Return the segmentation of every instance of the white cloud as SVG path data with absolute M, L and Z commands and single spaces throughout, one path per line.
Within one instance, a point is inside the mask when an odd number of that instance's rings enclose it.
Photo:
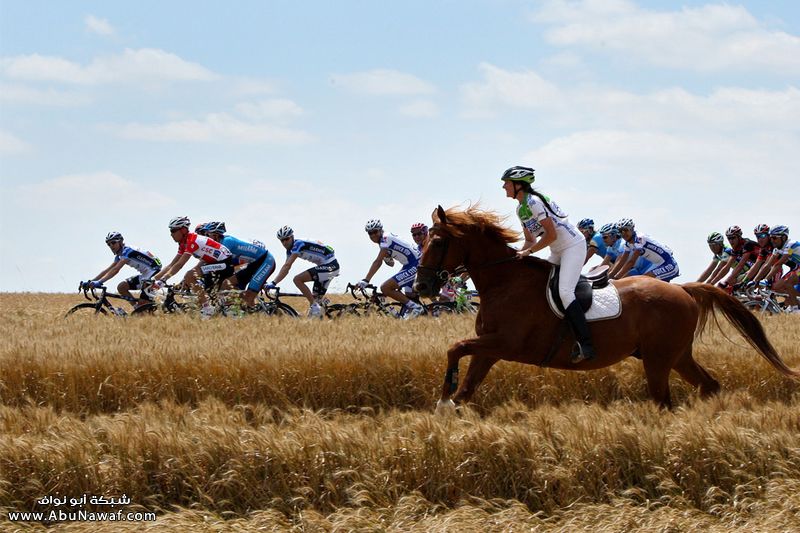
M 0 101 L 5 102 L 19 104 L 28 104 L 54 106 L 65 106 L 63 107 L 88 105 L 91 101 L 90 96 L 76 93 L 60 91 L 52 89 L 39 89 L 20 84 L 0 83 Z
M 285 118 L 300 116 L 304 114 L 303 108 L 290 99 L 276 98 L 254 102 L 244 102 L 236 105 L 236 111 L 248 118 L 257 119 L 262 119 Z
M 102 200 L 103 209 L 129 209 L 135 206 L 136 210 L 155 210 L 174 205 L 173 200 L 157 191 L 144 188 L 135 182 L 124 178 L 117 174 L 109 171 L 103 171 L 92 173 L 66 175 L 31 185 L 20 185 L 17 190 L 18 201 L 22 204 L 34 209 L 46 209 L 52 213 L 53 208 L 58 211 L 63 210 L 75 213 L 77 209 L 96 208 Z
M 559 88 L 555 85 L 545 80 L 536 72 L 529 70 L 516 72 L 508 71 L 487 63 L 480 63 L 479 68 L 483 76 L 483 81 L 466 83 L 460 87 L 461 98 L 467 108 L 466 116 L 492 116 L 498 106 L 508 106 L 532 109 L 547 107 L 561 100 Z
M 105 19 L 99 18 L 92 15 L 87 15 L 85 18 L 85 23 L 88 30 L 99 35 L 106 36 L 114 35 L 115 31 L 111 24 Z
M 404 105 L 399 108 L 399 113 L 405 116 L 417 118 L 431 118 L 439 115 L 439 108 L 433 101 L 427 100 L 414 100 Z
M 250 79 L 234 79 L 230 80 L 232 87 L 232 92 L 237 95 L 242 96 L 252 96 L 268 94 L 272 94 L 276 92 L 276 88 L 275 83 L 266 80 Z
M 10 57 L 0 59 L 0 68 L 6 77 L 19 80 L 40 81 L 50 81 L 75 84 L 89 85 L 109 83 L 145 83 L 175 81 L 205 81 L 217 79 L 217 75 L 200 65 L 184 60 L 176 55 L 157 49 L 125 49 L 121 54 L 98 57 L 85 66 L 60 57 L 44 56 L 38 54 Z
M 267 124 L 243 121 L 224 113 L 207 114 L 202 120 L 191 120 L 175 121 L 159 124 L 150 124 L 130 123 L 119 128 L 117 134 L 123 138 L 161 142 L 225 142 L 245 144 L 300 144 L 312 141 L 312 136 L 305 131 Z
M 782 74 L 800 72 L 800 37 L 771 29 L 751 15 L 744 7 L 724 4 L 712 4 L 691 8 L 685 7 L 678 11 L 658 11 L 643 9 L 628 0 L 584 0 L 576 2 L 565 0 L 549 0 L 534 14 L 533 20 L 553 27 L 544 33 L 547 41 L 557 46 L 582 48 L 593 53 L 614 54 L 656 66 L 703 71 L 733 70 L 738 71 L 762 70 Z
M 29 144 L 21 140 L 12 134 L 2 130 L 0 130 L 0 155 L 19 155 L 31 151 L 31 148 Z
M 332 76 L 331 80 L 333 84 L 355 93 L 375 95 L 416 95 L 431 94 L 436 92 L 435 86 L 411 74 L 389 69 L 377 69 L 369 71 L 346 74 L 337 74 Z

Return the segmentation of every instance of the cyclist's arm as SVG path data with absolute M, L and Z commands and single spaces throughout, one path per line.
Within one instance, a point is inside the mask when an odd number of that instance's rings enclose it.
M 636 261 L 643 253 L 642 251 L 638 250 L 633 250 L 629 252 L 629 259 L 624 263 L 622 267 L 617 273 L 617 279 L 623 278 L 628 275 L 635 265 Z
M 610 253 L 609 255 L 608 253 L 603 259 L 603 260 L 600 265 L 601 266 L 609 266 L 609 270 L 612 266 Z
M 369 283 L 371 279 L 381 266 L 385 257 L 388 256 L 388 250 L 381 248 L 379 254 L 373 262 L 367 274 L 363 279 Z
M 746 265 L 747 257 L 743 256 L 742 258 L 730 274 L 725 278 L 725 282 L 729 285 L 735 283 L 738 276 L 742 271 Z M 747 256 L 752 255 L 751 253 Z
M 105 276 L 116 266 L 116 261 L 109 266 L 103 270 L 97 275 L 90 279 L 97 281 L 103 281 L 108 278 L 102 278 Z M 111 277 L 113 276 L 109 276 L 109 279 Z
M 718 277 L 716 276 L 722 277 L 727 273 L 729 269 L 727 261 L 725 262 L 719 262 L 713 272 L 709 280 L 713 280 Z M 707 283 L 713 284 L 713 281 L 708 281 Z
M 590 246 L 587 246 L 587 251 L 584 263 L 584 265 L 588 262 L 591 257 L 596 254 L 598 250 L 596 246 L 592 245 L 588 245 Z
M 745 283 L 751 280 L 751 279 L 756 280 L 758 274 L 766 262 L 761 256 L 759 256 L 753 266 L 745 273 L 741 282 Z
M 273 283 L 276 285 L 282 281 L 288 274 L 290 270 L 292 265 L 299 255 L 295 253 L 290 255 L 278 273 L 273 280 Z
M 781 273 L 783 265 L 788 261 L 790 255 L 786 254 L 781 256 L 781 258 L 775 261 L 766 277 L 765 275 L 765 279 L 771 279 L 779 273 Z
M 529 255 L 544 249 L 555 241 L 557 236 L 554 222 L 551 217 L 546 217 L 541 221 L 541 225 L 545 232 L 536 241 L 528 229 L 524 227 L 526 240 L 525 245 L 521 251 L 521 255 Z
M 618 255 L 609 272 L 609 278 L 613 279 L 617 279 L 617 275 L 622 269 L 627 262 L 627 259 L 630 253 L 626 251 Z
M 758 282 L 763 279 L 767 278 L 768 273 L 770 272 L 776 261 L 776 258 L 775 254 L 771 254 L 763 263 L 760 267 L 758 271 L 753 274 L 752 281 Z
M 731 268 L 733 268 L 735 261 L 735 257 L 731 256 L 726 262 L 724 267 L 720 271 L 716 273 L 709 283 L 715 285 L 721 281 L 724 277 L 726 273 L 730 271 Z
M 128 263 L 128 259 L 122 258 L 117 261 L 100 273 L 97 277 L 93 278 L 96 281 L 103 283 L 108 280 L 114 277 L 121 269 L 124 265 Z
M 716 260 L 712 260 L 712 261 L 709 265 L 698 278 L 697 282 L 703 283 L 704 282 L 711 277 L 713 277 L 713 273 L 715 272 L 718 265 Z
M 182 254 L 176 254 L 175 258 L 171 261 L 169 265 L 160 272 L 154 276 L 153 280 L 160 280 L 165 281 L 180 271 L 192 256 L 189 252 Z

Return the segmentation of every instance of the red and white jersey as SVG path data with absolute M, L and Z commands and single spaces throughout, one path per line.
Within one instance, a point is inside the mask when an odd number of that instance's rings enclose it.
M 178 255 L 189 253 L 206 263 L 215 263 L 223 261 L 231 257 L 231 253 L 228 248 L 210 238 L 191 232 L 186 235 L 186 238 L 179 243 Z

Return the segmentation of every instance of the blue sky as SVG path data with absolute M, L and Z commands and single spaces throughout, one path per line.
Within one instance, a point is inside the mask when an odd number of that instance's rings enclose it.
M 537 169 L 537 186 L 561 204 L 574 222 L 588 216 L 600 224 L 624 217 L 674 250 L 686 282 L 694 279 L 710 260 L 704 236 L 737 223 L 749 232 L 758 223 L 790 225 L 794 239 L 800 236 L 796 188 L 800 130 L 800 9 L 795 2 L 638 2 L 623 0 L 543 1 L 484 1 L 462 2 L 234 2 L 0 2 L 0 193 L 3 249 L 15 251 L 0 262 L 0 291 L 68 291 L 106 266 L 112 258 L 102 239 L 109 230 L 121 231 L 129 244 L 151 250 L 167 263 L 177 250 L 165 227 L 171 216 L 188 215 L 193 221 L 224 220 L 233 236 L 260 239 L 282 256 L 274 231 L 286 223 L 300 236 L 333 244 L 343 268 L 336 287 L 364 276 L 377 250 L 362 231 L 365 220 L 380 217 L 387 229 L 410 240 L 409 226 L 419 220 L 428 221 L 433 207 L 475 202 L 512 216 L 515 207 L 500 188 L 499 174 L 513 164 L 527 164 Z M 391 274 L 386 266 L 375 277 L 380 281 Z

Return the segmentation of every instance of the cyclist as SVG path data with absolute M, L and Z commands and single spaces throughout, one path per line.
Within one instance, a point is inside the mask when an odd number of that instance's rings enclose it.
M 294 262 L 299 258 L 314 263 L 313 267 L 296 275 L 293 279 L 295 285 L 307 299 L 310 305 L 309 316 L 316 317 L 322 317 L 322 311 L 320 302 L 326 293 L 331 281 L 340 274 L 340 268 L 332 247 L 320 242 L 296 239 L 292 227 L 284 226 L 277 231 L 277 237 L 286 251 L 286 261 L 272 282 L 268 284 L 268 288 L 273 288 L 287 276 Z M 313 287 L 311 291 L 306 284 L 313 281 Z
M 203 228 L 209 237 L 225 246 L 232 253 L 232 261 L 234 266 L 245 265 L 226 280 L 227 284 L 243 291 L 242 299 L 247 310 L 252 310 L 255 306 L 255 299 L 268 278 L 275 270 L 275 260 L 271 253 L 263 246 L 259 246 L 256 241 L 246 242 L 226 234 L 226 226 L 224 222 L 209 222 Z
M 600 231 L 606 245 L 606 255 L 600 266 L 608 265 L 610 267 L 608 273 L 609 279 L 617 279 L 617 274 L 626 265 L 629 254 L 625 247 L 625 240 L 621 238 L 621 235 L 616 223 L 610 223 L 603 226 Z M 648 270 L 652 263 L 640 255 L 635 261 L 634 266 L 629 272 L 628 276 L 641 275 Z
M 429 238 L 429 230 L 428 226 L 423 223 L 418 222 L 411 226 L 411 235 L 417 247 L 418 255 L 422 256 L 421 255 L 424 249 L 428 242 Z
M 549 262 L 560 265 L 558 290 L 567 319 L 577 340 L 571 354 L 571 362 L 576 363 L 596 357 L 590 330 L 583 311 L 574 294 L 586 256 L 586 241 L 577 228 L 568 221 L 567 216 L 559 207 L 546 196 L 532 188 L 532 184 L 535 180 L 534 169 L 517 165 L 506 170 L 501 178 L 507 197 L 518 201 L 517 214 L 523 226 L 525 242 L 518 255 L 521 259 L 546 247 L 550 248 Z
M 787 301 L 792 312 L 800 312 L 798 308 L 798 277 L 800 270 L 800 241 L 789 241 L 789 228 L 780 224 L 770 230 L 770 239 L 774 248 L 773 254 L 775 258 L 773 265 L 765 279 L 777 278 L 773 285 L 774 290 L 788 294 Z M 790 269 L 786 274 L 781 276 L 783 264 Z
M 187 272 L 183 280 L 184 286 L 189 287 L 196 295 L 201 306 L 201 315 L 205 318 L 212 316 L 216 311 L 208 302 L 206 290 L 216 290 L 223 279 L 229 278 L 234 272 L 231 251 L 213 239 L 190 231 L 190 222 L 188 217 L 180 216 L 170 220 L 169 225 L 171 237 L 178 245 L 178 252 L 171 262 L 162 270 L 153 277 L 157 287 L 171 277 L 179 272 L 193 255 L 199 259 L 197 266 Z
M 362 288 L 366 286 L 387 257 L 399 262 L 402 266 L 399 272 L 385 281 L 380 287 L 382 292 L 393 299 L 403 304 L 402 316 L 407 319 L 419 316 L 424 310 L 423 306 L 410 299 L 402 290 L 407 287 L 412 288 L 416 274 L 419 260 L 418 251 L 411 245 L 401 240 L 395 234 L 385 234 L 380 220 L 373 219 L 366 222 L 365 229 L 371 241 L 379 245 L 379 252 L 369 269 L 367 274 L 357 285 Z
M 750 269 L 757 259 L 759 252 L 759 248 L 757 243 L 747 238 L 743 238 L 741 228 L 735 225 L 730 227 L 726 231 L 726 236 L 730 245 L 731 252 L 731 256 L 728 261 L 727 265 L 730 270 L 729 274 L 725 276 L 724 272 L 717 275 L 711 282 L 725 289 L 741 281 L 742 275 Z
M 729 267 L 728 262 L 731 255 L 731 249 L 724 246 L 724 237 L 718 232 L 713 232 L 707 236 L 707 243 L 713 255 L 710 263 L 706 270 L 700 275 L 697 281 L 703 283 L 710 283 L 718 276 L 723 276 Z
M 86 282 L 81 282 L 81 288 L 91 288 L 103 286 L 104 282 L 114 277 L 127 264 L 138 271 L 139 275 L 131 277 L 119 283 L 117 289 L 120 294 L 132 300 L 135 300 L 129 291 L 142 289 L 144 284 L 160 271 L 162 266 L 160 260 L 150 252 L 126 246 L 121 233 L 113 231 L 107 234 L 105 241 L 115 257 L 112 263 L 91 280 Z M 143 289 L 135 306 L 146 305 L 150 300 Z
M 753 267 L 748 270 L 742 278 L 741 283 L 747 285 L 750 281 L 757 282 L 765 278 L 771 269 L 771 266 L 775 259 L 773 252 L 774 248 L 771 242 L 770 235 L 770 227 L 765 224 L 759 224 L 754 229 L 754 234 L 759 248 L 759 252 Z
M 588 218 L 580 220 L 577 226 L 580 232 L 582 233 L 586 240 L 587 250 L 584 264 L 586 264 L 593 255 L 597 255 L 602 258 L 605 258 L 607 249 L 606 245 L 600 233 L 595 231 L 594 226 L 594 221 Z
M 634 275 L 632 271 L 638 258 L 643 257 L 652 263 L 645 271 L 640 274 L 656 278 L 668 282 L 679 275 L 679 267 L 673 256 L 672 250 L 648 236 L 636 234 L 634 220 L 627 218 L 623 218 L 617 223 L 621 234 L 626 243 L 627 257 L 625 263 L 616 274 L 618 279 L 627 275 Z

